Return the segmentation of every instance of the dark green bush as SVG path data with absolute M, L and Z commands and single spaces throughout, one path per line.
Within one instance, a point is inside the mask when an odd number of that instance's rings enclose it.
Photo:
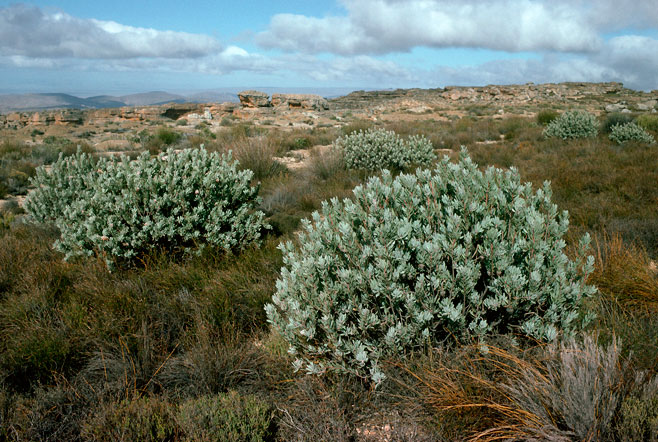
M 536 120 L 539 125 L 545 126 L 549 124 L 559 116 L 558 112 L 554 110 L 550 109 L 545 109 L 538 112 Z
M 602 125 L 603 132 L 607 134 L 611 133 L 613 127 L 619 125 L 625 125 L 631 123 L 634 119 L 632 115 L 628 113 L 612 113 L 607 115 Z
M 170 146 L 178 142 L 181 138 L 180 133 L 174 131 L 168 128 L 161 128 L 156 132 L 155 138 L 160 141 L 166 146 Z

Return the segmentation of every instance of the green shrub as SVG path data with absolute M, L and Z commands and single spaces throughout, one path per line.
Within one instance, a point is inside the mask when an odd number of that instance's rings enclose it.
M 618 440 L 633 442 L 641 442 L 645 441 L 658 442 L 658 378 L 654 378 L 651 382 L 647 383 L 639 394 L 631 394 L 622 402 L 619 412 L 619 416 L 615 430 Z
M 642 114 L 636 118 L 636 123 L 645 129 L 649 131 L 656 132 L 658 133 L 658 115 L 652 114 Z
M 435 158 L 431 142 L 423 136 L 416 135 L 404 140 L 394 132 L 380 129 L 369 129 L 365 131 L 354 132 L 348 135 L 338 138 L 334 144 L 334 148 L 342 153 L 347 167 L 353 169 L 378 170 L 384 168 L 404 169 L 412 165 L 429 165 Z
M 322 213 L 313 213 L 313 221 L 303 220 L 304 232 L 299 235 L 299 248 L 288 242 L 281 245 L 284 255 L 284 265 L 273 300 L 266 308 L 269 323 L 290 343 L 290 351 L 297 356 L 296 367 L 319 374 L 328 369 L 351 372 L 370 377 L 376 382 L 383 378 L 377 362 L 384 356 L 393 355 L 453 336 L 465 339 L 482 338 L 491 333 L 519 332 L 537 339 L 553 341 L 561 332 L 568 335 L 592 319 L 589 314 L 581 314 L 582 299 L 594 293 L 595 288 L 585 284 L 586 277 L 592 271 L 593 257 L 584 257 L 589 235 L 581 240 L 578 258 L 572 262 L 564 253 L 565 242 L 562 238 L 568 230 L 568 214 L 552 204 L 549 184 L 534 193 L 530 184 L 521 184 L 518 172 L 489 168 L 483 174 L 465 153 L 459 164 L 452 164 L 447 157 L 432 171 L 422 170 L 393 179 L 389 171 L 354 189 L 354 200 L 323 202 Z
M 642 143 L 651 144 L 655 141 L 652 135 L 647 132 L 644 128 L 635 123 L 629 123 L 625 124 L 618 124 L 612 127 L 609 136 L 610 140 L 618 144 L 623 144 L 629 141 L 634 141 Z
M 633 122 L 633 116 L 628 113 L 612 113 L 607 116 L 603 123 L 602 128 L 603 132 L 609 134 L 611 131 L 613 126 L 618 125 L 624 125 Z
M 172 145 L 176 143 L 180 140 L 181 136 L 180 134 L 174 131 L 167 128 L 160 128 L 156 134 L 156 139 L 160 140 L 164 145 L 168 146 Z
M 576 111 L 568 111 L 564 113 L 547 125 L 543 132 L 545 138 L 556 137 L 565 140 L 579 138 L 595 137 L 598 132 L 598 122 L 595 116 L 585 111 L 574 110 Z
M 223 442 L 259 442 L 273 440 L 273 412 L 271 407 L 266 403 L 252 396 L 242 396 L 234 392 L 213 396 L 206 396 L 190 400 L 181 405 L 178 416 L 178 420 L 185 435 L 184 440 L 192 441 Z
M 259 238 L 263 223 L 263 212 L 253 210 L 259 204 L 258 187 L 249 187 L 252 171 L 238 171 L 229 154 L 208 153 L 203 149 L 187 149 L 177 153 L 171 150 L 153 159 L 145 152 L 132 162 L 123 155 L 120 160 L 101 158 L 96 163 L 84 152 L 54 163 L 51 173 L 39 168 L 33 183 L 37 188 L 25 202 L 26 211 L 37 221 L 53 221 L 62 233 L 55 245 L 58 250 L 66 254 L 67 259 L 73 256 L 99 254 L 111 265 L 113 258 L 130 259 L 150 249 L 161 248 L 174 251 L 201 247 L 208 243 L 225 250 L 240 249 L 246 244 Z
M 119 403 L 108 403 L 96 414 L 83 423 L 82 432 L 84 440 L 105 441 L 109 442 L 120 441 L 149 442 L 172 441 L 176 440 L 178 430 L 175 424 L 175 416 L 173 407 L 168 403 L 157 398 L 141 398 L 130 401 L 126 400 Z
M 537 123 L 541 125 L 545 126 L 549 124 L 559 117 L 558 113 L 554 110 L 550 109 L 545 109 L 540 111 L 539 111 L 537 115 Z

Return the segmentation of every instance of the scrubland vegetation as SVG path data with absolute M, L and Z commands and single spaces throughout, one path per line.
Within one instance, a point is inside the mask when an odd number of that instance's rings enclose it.
M 227 163 L 215 167 L 247 180 L 242 184 L 257 231 L 238 247 L 226 247 L 205 237 L 169 237 L 133 253 L 117 255 L 93 240 L 67 260 L 54 244 L 73 226 L 90 221 L 80 214 L 57 225 L 31 222 L 19 205 L 4 205 L 0 226 L 0 441 L 135 441 L 566 440 L 658 440 L 658 147 L 647 138 L 627 137 L 621 145 L 609 137 L 616 126 L 634 121 L 647 135 L 658 136 L 655 116 L 585 118 L 584 136 L 549 128 L 565 119 L 549 109 L 535 118 L 472 116 L 441 122 L 376 123 L 356 120 L 340 128 L 281 131 L 230 122 L 215 134 L 202 127 L 194 137 L 179 137 L 174 126 L 135 138 L 135 147 L 157 156 L 170 147 L 231 154 L 239 162 L 235 171 Z M 415 172 L 409 161 L 391 165 L 392 173 L 358 169 L 328 146 L 358 130 L 393 130 L 403 143 L 431 144 L 438 158 L 428 172 Z M 60 154 L 74 160 L 77 149 L 96 155 L 87 145 L 60 140 L 32 146 L 4 139 L 0 145 L 0 191 L 25 194 L 37 167 L 54 163 Z M 300 149 L 312 149 L 306 167 L 290 169 L 275 159 Z M 158 168 L 148 156 L 116 168 L 127 176 L 130 163 Z M 424 316 L 447 298 L 455 301 L 434 318 Z M 194 192 L 176 203 L 200 207 Z M 98 237 L 110 234 L 88 229 L 73 232 Z M 113 182 L 117 196 L 130 189 Z M 583 250 L 585 234 L 592 237 L 588 251 Z M 466 146 L 472 162 L 465 160 L 460 146 Z M 107 201 L 88 210 L 110 209 Z

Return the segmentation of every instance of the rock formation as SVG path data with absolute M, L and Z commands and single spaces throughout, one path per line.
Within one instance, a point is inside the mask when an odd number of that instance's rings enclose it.
M 327 100 L 319 95 L 311 94 L 285 94 L 277 93 L 272 95 L 272 99 L 271 102 L 274 107 L 279 108 L 295 109 L 314 110 L 320 111 L 329 109 L 329 106 Z
M 246 90 L 238 93 L 238 97 L 242 106 L 246 108 L 254 108 L 267 107 L 271 106 L 268 94 L 263 92 L 252 90 Z

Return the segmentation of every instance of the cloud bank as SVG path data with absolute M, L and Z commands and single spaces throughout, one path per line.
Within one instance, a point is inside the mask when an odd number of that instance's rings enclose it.
M 466 85 L 574 81 L 619 81 L 634 89 L 658 89 L 658 7 L 654 1 L 601 0 L 339 0 L 345 11 L 343 15 L 319 17 L 291 14 L 277 14 L 271 17 L 268 26 L 252 37 L 257 49 L 250 52 L 236 45 L 226 44 L 208 35 L 128 26 L 117 22 L 77 18 L 62 12 L 47 12 L 35 6 L 15 5 L 0 9 L 0 69 L 19 69 L 116 72 L 198 73 L 222 77 L 239 71 L 264 78 L 295 79 L 320 85 L 372 87 L 438 87 L 452 84 Z M 444 48 L 462 48 L 466 51 L 499 51 L 501 55 L 523 53 L 512 58 L 491 61 L 474 66 L 456 66 L 445 59 Z M 413 53 L 418 48 L 424 48 L 423 68 L 419 68 Z
M 189 58 L 202 57 L 220 50 L 222 45 L 214 38 L 204 35 L 125 26 L 116 22 L 76 18 L 64 13 L 47 14 L 37 7 L 22 5 L 15 5 L 0 10 L 0 55 L 36 58 L 63 58 L 67 57 L 83 59 L 126 59 L 140 57 Z
M 569 5 L 558 2 L 541 2 L 526 0 L 475 1 L 379 0 L 344 0 L 344 4 L 348 12 L 348 16 L 319 18 L 290 14 L 278 14 L 272 18 L 269 29 L 257 35 L 257 41 L 262 47 L 309 53 L 333 53 L 342 55 L 377 54 L 408 51 L 419 46 L 438 48 L 458 47 L 473 48 L 484 48 L 511 52 L 545 50 L 558 51 L 589 52 L 597 50 L 601 44 L 601 38 L 585 21 L 586 17 L 574 13 Z
M 257 43 L 264 47 L 311 54 L 326 53 L 345 55 L 380 54 L 409 51 L 416 47 L 445 48 L 476 48 L 511 52 L 530 51 L 545 51 L 587 53 L 599 51 L 603 44 L 602 34 L 627 27 L 649 28 L 658 26 L 658 5 L 651 1 L 643 2 L 631 1 L 531 0 L 342 0 L 347 12 L 346 16 L 321 18 L 290 14 L 278 14 L 272 17 L 269 28 L 256 36 Z

